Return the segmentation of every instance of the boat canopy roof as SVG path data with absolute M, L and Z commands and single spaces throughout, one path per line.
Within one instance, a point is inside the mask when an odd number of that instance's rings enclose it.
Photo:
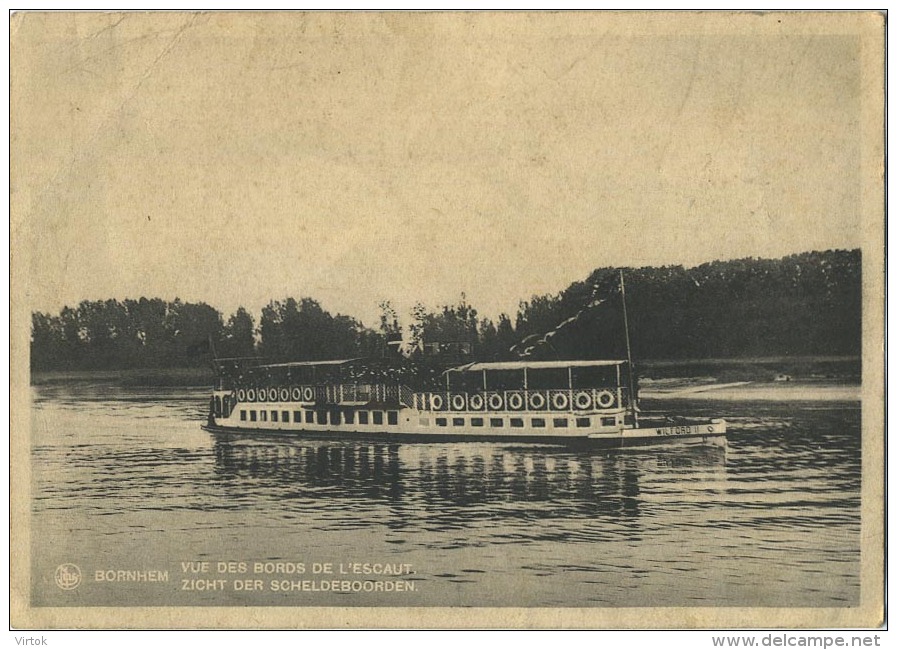
M 289 368 L 312 367 L 326 367 L 343 365 L 349 363 L 364 360 L 361 358 L 352 358 L 350 359 L 336 360 L 314 361 L 288 362 L 284 363 L 268 364 L 257 366 L 259 368 Z
M 621 360 L 571 360 L 569 361 L 518 361 L 496 362 L 476 362 L 450 369 L 446 372 L 465 372 L 511 370 L 523 370 L 546 369 L 569 368 L 602 367 L 623 365 L 628 362 Z

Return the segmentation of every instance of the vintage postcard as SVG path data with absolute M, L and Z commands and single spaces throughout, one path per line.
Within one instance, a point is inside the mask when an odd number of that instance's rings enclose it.
M 19 628 L 876 628 L 884 621 L 884 311 L 884 17 L 881 13 L 447 12 L 25 12 L 11 15 L 11 291 L 12 626 Z

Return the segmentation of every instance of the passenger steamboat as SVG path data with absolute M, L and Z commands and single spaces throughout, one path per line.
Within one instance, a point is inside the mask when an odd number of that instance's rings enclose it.
M 259 433 L 328 438 L 359 437 L 378 440 L 435 441 L 500 441 L 616 448 L 676 443 L 698 445 L 726 446 L 725 420 L 640 422 L 635 376 L 633 369 L 623 273 L 621 269 L 619 279 L 626 344 L 627 360 L 533 361 L 472 362 L 444 370 L 438 383 L 420 374 L 421 367 L 379 367 L 358 359 L 265 364 L 244 367 L 241 360 L 218 361 L 219 381 L 211 399 L 207 430 L 224 433 Z M 428 385 L 416 390 L 408 386 L 408 378 Z
M 359 359 L 247 365 L 239 360 L 218 360 L 219 374 L 205 430 L 218 433 L 283 435 L 307 438 L 360 438 L 389 441 L 500 441 L 613 448 L 676 443 L 725 446 L 726 422 L 720 419 L 701 422 L 649 422 L 640 416 L 631 362 L 619 360 L 473 362 L 453 367 L 443 372 L 438 385 L 415 390 L 408 385 L 400 372 Z

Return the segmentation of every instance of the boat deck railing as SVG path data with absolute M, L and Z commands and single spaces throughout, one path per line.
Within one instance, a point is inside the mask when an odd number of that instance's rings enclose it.
M 486 391 L 469 393 L 449 391 L 415 393 L 413 403 L 414 408 L 427 411 L 518 411 L 523 412 L 609 410 L 628 407 L 628 390 L 622 387 L 603 388 Z
M 235 403 L 260 402 L 299 403 L 313 406 L 330 405 L 359 406 L 371 403 L 395 404 L 424 411 L 473 411 L 568 412 L 623 409 L 629 407 L 628 389 L 624 387 L 595 388 L 510 390 L 467 392 L 448 391 L 416 392 L 403 384 L 363 383 L 240 388 L 235 393 Z
M 341 384 L 242 387 L 235 390 L 236 402 L 265 402 L 298 403 L 313 405 L 361 405 L 373 402 L 384 403 L 396 403 L 409 407 L 413 406 L 414 392 L 406 385 L 375 383 L 345 383 Z

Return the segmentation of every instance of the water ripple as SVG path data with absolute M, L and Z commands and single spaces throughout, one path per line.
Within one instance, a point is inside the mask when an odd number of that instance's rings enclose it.
M 830 606 L 859 601 L 860 411 L 852 405 L 681 404 L 683 414 L 726 416 L 732 432 L 728 449 L 639 450 L 619 453 L 573 451 L 506 444 L 440 444 L 410 445 L 364 442 L 320 442 L 207 435 L 198 428 L 206 398 L 201 391 L 125 389 L 99 385 L 56 385 L 35 390 L 32 483 L 36 562 L 48 564 L 94 549 L 105 558 L 156 557 L 161 564 L 189 557 L 256 559 L 307 557 L 335 561 L 381 557 L 415 563 L 422 588 L 414 605 L 605 605 Z M 229 604 L 223 595 L 206 594 L 204 604 Z M 283 604 L 282 596 L 266 595 L 256 604 Z

